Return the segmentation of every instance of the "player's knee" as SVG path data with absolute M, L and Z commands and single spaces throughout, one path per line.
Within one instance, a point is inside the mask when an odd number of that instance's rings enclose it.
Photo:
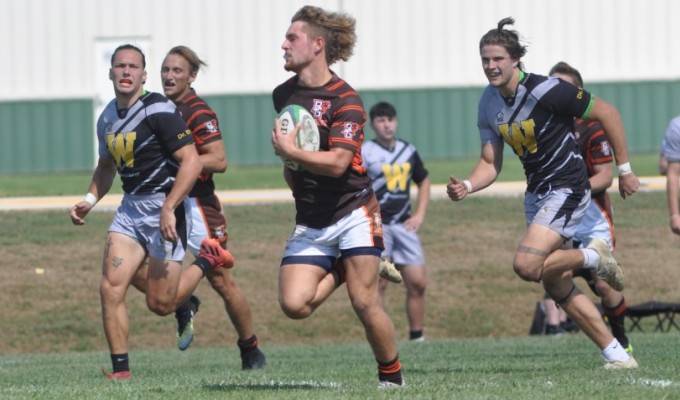
M 173 312 L 174 312 L 175 308 L 173 304 L 169 302 L 165 302 L 159 299 L 153 298 L 147 298 L 147 306 L 149 310 L 160 316 L 164 316 L 168 315 Z
M 532 263 L 528 263 L 515 260 L 513 263 L 513 269 L 516 274 L 523 280 L 533 282 L 537 282 L 541 280 L 542 276 L 542 265 L 536 265 Z
M 104 278 L 100 284 L 100 296 L 102 303 L 118 303 L 124 301 L 125 294 L 125 290 L 117 286 L 112 284 L 108 279 Z
M 303 319 L 308 317 L 312 313 L 312 309 L 306 304 L 302 302 L 298 301 L 293 301 L 290 299 L 280 298 L 279 303 L 282 310 L 286 316 L 292 319 Z

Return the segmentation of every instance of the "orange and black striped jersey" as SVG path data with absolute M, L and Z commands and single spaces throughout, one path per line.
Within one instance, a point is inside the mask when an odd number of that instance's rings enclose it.
M 292 104 L 300 105 L 308 110 L 314 118 L 319 129 L 320 137 L 320 151 L 328 151 L 333 148 L 339 147 L 354 152 L 354 158 L 345 173 L 338 178 L 314 174 L 308 171 L 290 171 L 293 194 L 296 205 L 296 223 L 318 229 L 332 224 L 359 207 L 366 204 L 374 194 L 371 187 L 371 182 L 362 163 L 361 148 L 364 138 L 364 129 L 366 122 L 366 115 L 361 98 L 350 85 L 333 73 L 330 81 L 321 87 L 311 88 L 298 85 L 297 75 L 275 88 L 273 92 L 273 102 L 277 114 L 286 106 Z
M 603 126 L 598 121 L 588 121 L 581 119 L 577 119 L 574 126 L 575 134 L 578 140 L 580 151 L 582 156 L 585 161 L 589 177 L 595 174 L 594 166 L 600 164 L 611 164 L 613 160 L 612 150 L 606 136 Z M 598 193 L 593 193 L 592 198 L 607 215 L 609 220 L 613 222 L 613 211 L 611 201 L 606 191 Z
M 175 103 L 182 117 L 191 131 L 199 154 L 202 154 L 201 146 L 208 143 L 218 140 L 223 140 L 216 113 L 209 107 L 206 101 L 197 95 L 192 88 L 190 93 L 183 99 Z M 212 173 L 208 174 L 202 172 L 188 197 L 203 197 L 213 195 L 215 188 Z

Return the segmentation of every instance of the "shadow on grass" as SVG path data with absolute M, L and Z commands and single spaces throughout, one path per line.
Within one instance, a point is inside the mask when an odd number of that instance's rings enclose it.
M 271 381 L 267 382 L 235 383 L 224 383 L 205 385 L 203 387 L 208 390 L 212 391 L 227 392 L 241 390 L 257 390 L 261 391 L 276 390 L 325 390 L 342 387 L 342 383 L 332 382 L 304 381 L 293 381 L 289 382 L 275 381 Z

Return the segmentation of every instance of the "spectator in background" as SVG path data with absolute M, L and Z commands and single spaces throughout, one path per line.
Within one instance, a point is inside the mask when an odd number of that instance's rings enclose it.
M 663 140 L 661 158 L 667 162 L 666 175 L 667 178 L 666 187 L 667 200 L 669 212 L 669 223 L 671 231 L 675 234 L 680 235 L 680 210 L 679 201 L 680 159 L 680 115 L 670 120 Z
M 424 221 L 430 197 L 430 182 L 427 171 L 415 147 L 411 144 L 397 137 L 397 112 L 392 104 L 382 102 L 373 106 L 369 113 L 371 125 L 376 135 L 374 140 L 365 142 L 362 148 L 362 156 L 369 175 L 373 181 L 372 185 L 380 204 L 385 248 L 381 256 L 388 262 L 393 262 L 397 266 L 406 287 L 406 296 L 405 305 L 409 326 L 409 340 L 422 342 L 425 338 L 424 333 L 426 270 L 424 254 L 418 234 L 419 229 Z M 418 186 L 417 207 L 414 213 L 411 212 L 410 195 L 410 184 L 412 180 Z M 384 294 L 387 287 L 387 280 L 381 279 L 380 286 L 381 300 L 384 305 Z

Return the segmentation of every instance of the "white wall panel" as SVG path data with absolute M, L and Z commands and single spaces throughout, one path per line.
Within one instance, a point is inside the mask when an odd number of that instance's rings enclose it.
M 680 52 L 675 51 L 675 38 L 680 37 L 680 25 L 674 21 L 680 13 L 680 2 L 673 0 L 481 0 L 474 1 L 456 0 L 192 0 L 124 0 L 110 1 L 88 0 L 0 0 L 0 47 L 6 57 L 0 65 L 0 101 L 36 98 L 94 97 L 96 75 L 108 72 L 95 70 L 95 43 L 100 39 L 133 38 L 148 42 L 147 55 L 148 89 L 160 90 L 158 71 L 165 52 L 174 45 L 182 44 L 192 47 L 210 66 L 201 73 L 195 87 L 203 94 L 251 92 L 267 92 L 291 75 L 283 70 L 281 45 L 292 14 L 305 3 L 312 3 L 328 9 L 345 11 L 356 17 L 359 40 L 352 60 L 332 67 L 356 88 L 429 87 L 481 85 L 485 83 L 479 62 L 478 43 L 481 36 L 505 16 L 513 16 L 522 38 L 529 47 L 523 62 L 530 72 L 545 73 L 556 61 L 564 60 L 580 68 L 587 82 L 603 81 L 680 78 Z

